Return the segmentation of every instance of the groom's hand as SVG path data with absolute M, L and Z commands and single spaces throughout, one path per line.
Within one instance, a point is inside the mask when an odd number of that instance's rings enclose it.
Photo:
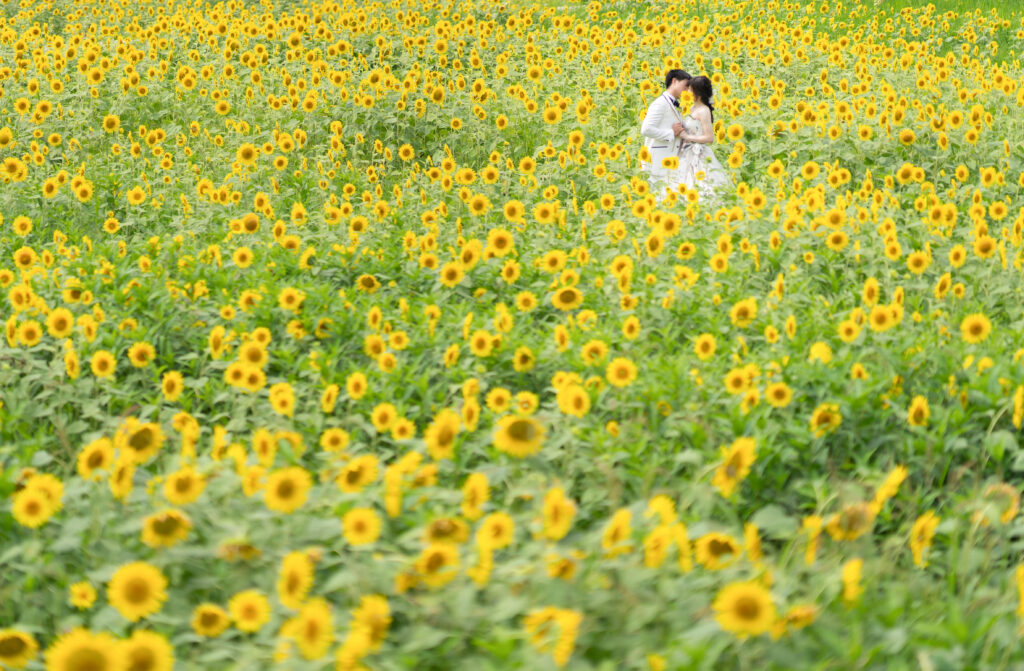
M 675 137 L 679 137 L 679 136 L 683 131 L 683 127 L 681 123 L 677 122 L 672 126 Z

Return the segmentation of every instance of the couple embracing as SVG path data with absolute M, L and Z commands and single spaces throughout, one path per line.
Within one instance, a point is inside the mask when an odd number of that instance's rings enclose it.
M 713 128 L 714 118 L 713 93 L 710 79 L 705 76 L 691 77 L 685 70 L 673 69 L 666 72 L 664 92 L 651 103 L 642 124 L 641 133 L 645 138 L 645 146 L 650 155 L 650 162 L 642 161 L 640 166 L 648 172 L 652 189 L 658 196 L 664 196 L 667 189 L 678 193 L 680 184 L 697 191 L 701 199 L 718 197 L 731 183 L 731 178 L 717 159 L 711 147 L 715 140 Z M 691 93 L 694 102 L 687 112 L 680 108 L 680 97 L 685 90 Z

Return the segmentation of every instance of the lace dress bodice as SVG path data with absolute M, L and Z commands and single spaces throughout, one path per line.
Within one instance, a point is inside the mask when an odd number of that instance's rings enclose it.
M 695 118 L 691 114 L 687 114 L 683 119 L 682 124 L 685 132 L 691 135 L 696 135 L 701 133 L 701 122 Z

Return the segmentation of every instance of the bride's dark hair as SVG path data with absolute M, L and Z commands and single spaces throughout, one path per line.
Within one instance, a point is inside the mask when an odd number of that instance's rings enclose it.
M 711 82 L 708 77 L 702 75 L 691 78 L 689 82 L 689 87 L 694 97 L 701 100 L 708 107 L 711 112 L 712 123 L 714 120 L 714 106 L 711 102 L 713 91 Z

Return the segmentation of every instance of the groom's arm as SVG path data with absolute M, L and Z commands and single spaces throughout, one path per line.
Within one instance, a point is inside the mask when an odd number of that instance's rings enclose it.
M 641 132 L 643 136 L 670 143 L 676 138 L 673 130 L 657 127 L 661 124 L 664 113 L 664 106 L 658 100 L 648 108 L 647 113 L 642 123 Z

